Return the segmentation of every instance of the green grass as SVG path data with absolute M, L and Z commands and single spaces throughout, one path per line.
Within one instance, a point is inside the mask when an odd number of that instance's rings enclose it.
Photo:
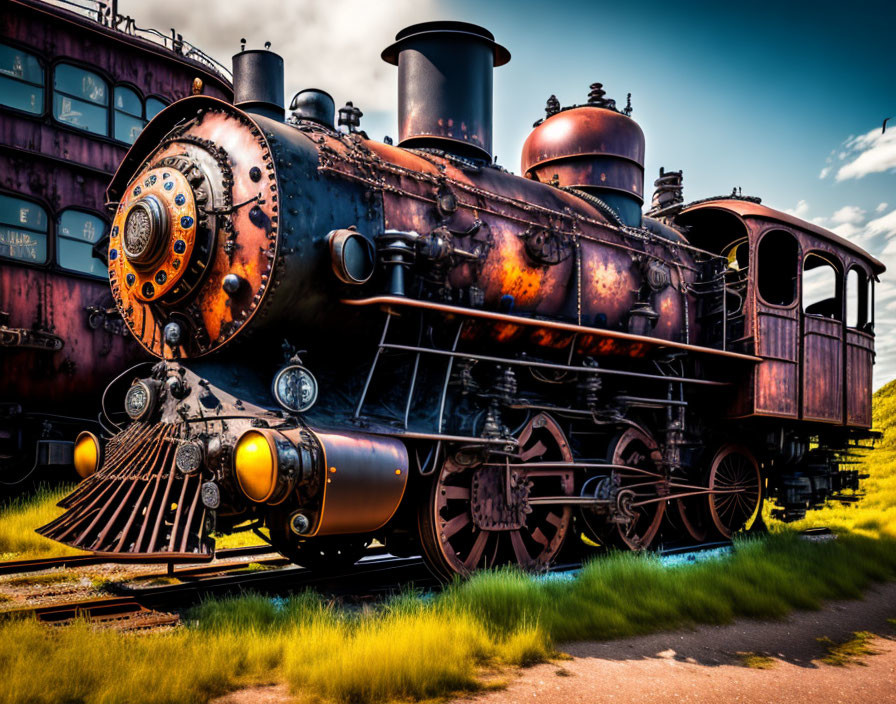
M 71 491 L 71 487 L 52 487 L 41 486 L 33 494 L 13 499 L 0 508 L 0 559 L 8 560 L 17 559 L 29 559 L 62 555 L 81 554 L 77 550 L 37 535 L 34 530 L 58 517 L 64 511 L 55 505 Z
M 455 692 L 473 692 L 496 683 L 482 675 L 557 658 L 555 643 L 587 639 L 610 639 L 702 624 L 724 624 L 743 617 L 782 618 L 795 609 L 817 609 L 828 599 L 858 598 L 871 584 L 896 577 L 896 382 L 875 395 L 875 425 L 885 430 L 879 448 L 867 456 L 861 469 L 872 475 L 865 485 L 868 495 L 860 505 L 827 507 L 798 526 L 827 525 L 838 529 L 838 540 L 810 543 L 781 525 L 765 538 L 737 538 L 732 555 L 671 569 L 652 556 L 616 553 L 588 564 L 571 580 L 536 579 L 510 568 L 479 574 L 428 599 L 410 591 L 379 607 L 352 611 L 327 604 L 311 593 L 279 601 L 251 595 L 205 603 L 188 613 L 185 626 L 166 633 L 138 636 L 95 630 L 84 624 L 50 630 L 30 621 L 0 624 L 0 703 L 17 701 L 136 702 L 202 702 L 244 685 L 284 682 L 303 699 L 361 704 L 376 702 L 438 699 Z M 845 643 L 828 643 L 826 658 L 853 661 L 867 654 L 868 639 L 860 633 Z M 746 666 L 767 665 L 758 653 L 744 653 Z
M 824 646 L 827 654 L 820 660 L 825 664 L 837 666 L 846 666 L 852 664 L 864 665 L 862 661 L 864 657 L 877 654 L 872 648 L 871 643 L 875 637 L 872 633 L 865 631 L 853 632 L 852 638 L 846 641 L 838 643 L 826 637 L 818 638 L 819 642 Z

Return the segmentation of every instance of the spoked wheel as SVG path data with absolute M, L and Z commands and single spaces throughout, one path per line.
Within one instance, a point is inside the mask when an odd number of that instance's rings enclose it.
M 696 543 L 704 542 L 713 529 L 705 493 L 677 499 L 670 500 L 666 518 L 671 518 L 675 528 Z M 686 484 L 696 487 L 705 487 L 708 473 L 705 469 L 701 471 L 694 471 L 687 477 Z
M 758 464 L 750 451 L 741 445 L 725 444 L 717 452 L 712 463 L 709 476 L 709 487 L 712 492 L 708 496 L 709 512 L 714 528 L 724 537 L 729 538 L 738 530 L 750 528 L 759 514 L 761 503 L 761 478 Z
M 538 414 L 519 433 L 517 450 L 512 454 L 492 452 L 471 462 L 463 453 L 449 454 L 434 478 L 428 500 L 422 503 L 418 517 L 421 542 L 427 562 L 438 576 L 448 579 L 457 574 L 466 575 L 477 569 L 506 564 L 516 564 L 527 570 L 546 569 L 558 554 L 571 522 L 571 507 L 551 503 L 551 498 L 571 496 L 574 490 L 573 472 L 564 470 L 562 464 L 572 462 L 572 454 L 562 431 L 556 422 L 547 414 Z M 535 503 L 540 498 L 546 503 Z
M 301 539 L 290 531 L 287 521 L 272 519 L 269 528 L 272 547 L 294 563 L 320 573 L 330 573 L 350 567 L 363 557 L 371 542 L 370 538 L 360 538 L 353 536 L 328 536 L 317 538 Z
M 652 544 L 660 528 L 667 502 L 659 499 L 659 489 L 665 481 L 659 462 L 660 456 L 656 441 L 645 432 L 636 428 L 627 428 L 611 445 L 609 457 L 611 463 L 632 468 L 629 472 L 622 468 L 614 472 L 618 480 L 620 495 L 624 495 L 620 502 L 630 516 L 627 522 L 609 524 L 608 542 L 632 550 L 644 550 Z
M 706 501 L 703 495 L 674 500 L 674 513 L 677 519 L 677 523 L 692 540 L 699 543 L 705 540 L 712 524 L 706 505 Z

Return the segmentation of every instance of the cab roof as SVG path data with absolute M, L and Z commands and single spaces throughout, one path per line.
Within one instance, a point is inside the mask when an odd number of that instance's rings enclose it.
M 883 273 L 886 269 L 885 265 L 856 244 L 826 229 L 786 213 L 774 209 L 751 200 L 722 198 L 699 202 L 685 206 L 678 215 L 683 215 L 706 209 L 713 209 L 726 211 L 743 219 L 748 218 L 761 218 L 789 225 L 814 235 L 821 239 L 831 243 L 858 256 L 869 264 L 875 275 Z

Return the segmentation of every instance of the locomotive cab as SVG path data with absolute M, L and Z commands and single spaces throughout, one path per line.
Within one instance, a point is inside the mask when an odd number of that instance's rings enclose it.
M 723 242 L 719 252 L 728 256 L 729 270 L 746 271 L 748 276 L 726 277 L 726 297 L 736 289 L 745 296 L 743 336 L 738 339 L 726 338 L 724 344 L 736 345 L 763 358 L 738 396 L 732 411 L 732 416 L 789 418 L 859 429 L 870 429 L 874 329 L 873 322 L 873 285 L 884 265 L 850 242 L 815 225 L 762 205 L 754 198 L 713 199 L 684 208 L 674 221 L 688 229 L 690 240 L 704 247 Z

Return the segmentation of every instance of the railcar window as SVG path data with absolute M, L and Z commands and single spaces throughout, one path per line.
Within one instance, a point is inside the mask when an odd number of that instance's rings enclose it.
M 117 140 L 132 144 L 147 122 L 143 119 L 143 103 L 139 93 L 125 86 L 116 86 L 114 90 L 114 136 Z
M 44 71 L 36 57 L 19 49 L 0 43 L 0 104 L 34 114 L 42 114 L 44 109 Z
M 803 309 L 804 313 L 838 320 L 842 320 L 842 300 L 840 294 L 839 275 L 836 269 L 830 261 L 819 255 L 810 253 L 805 259 L 803 269 Z
M 97 74 L 69 64 L 57 64 L 54 74 L 54 99 L 53 114 L 57 120 L 96 134 L 108 135 L 108 117 L 109 91 L 106 82 Z
M 764 234 L 759 242 L 757 250 L 757 285 L 760 296 L 768 304 L 782 306 L 792 305 L 796 299 L 799 261 L 799 245 L 795 238 L 786 231 L 775 230 Z
M 107 276 L 107 270 L 105 264 L 93 255 L 93 247 L 105 235 L 106 223 L 101 218 L 78 210 L 67 209 L 60 214 L 57 227 L 57 262 L 61 268 L 103 278 Z
M 36 203 L 22 199 L 0 194 L 0 256 L 31 263 L 45 263 L 47 259 L 47 239 L 48 223 L 46 210 Z
M 149 120 L 153 119 L 161 110 L 167 107 L 167 103 L 163 102 L 163 101 L 153 97 L 149 97 L 146 101 L 146 119 Z
M 846 319 L 848 327 L 863 330 L 867 330 L 869 326 L 869 281 L 865 273 L 855 268 L 851 268 L 847 276 L 847 302 L 846 311 L 847 315 Z

